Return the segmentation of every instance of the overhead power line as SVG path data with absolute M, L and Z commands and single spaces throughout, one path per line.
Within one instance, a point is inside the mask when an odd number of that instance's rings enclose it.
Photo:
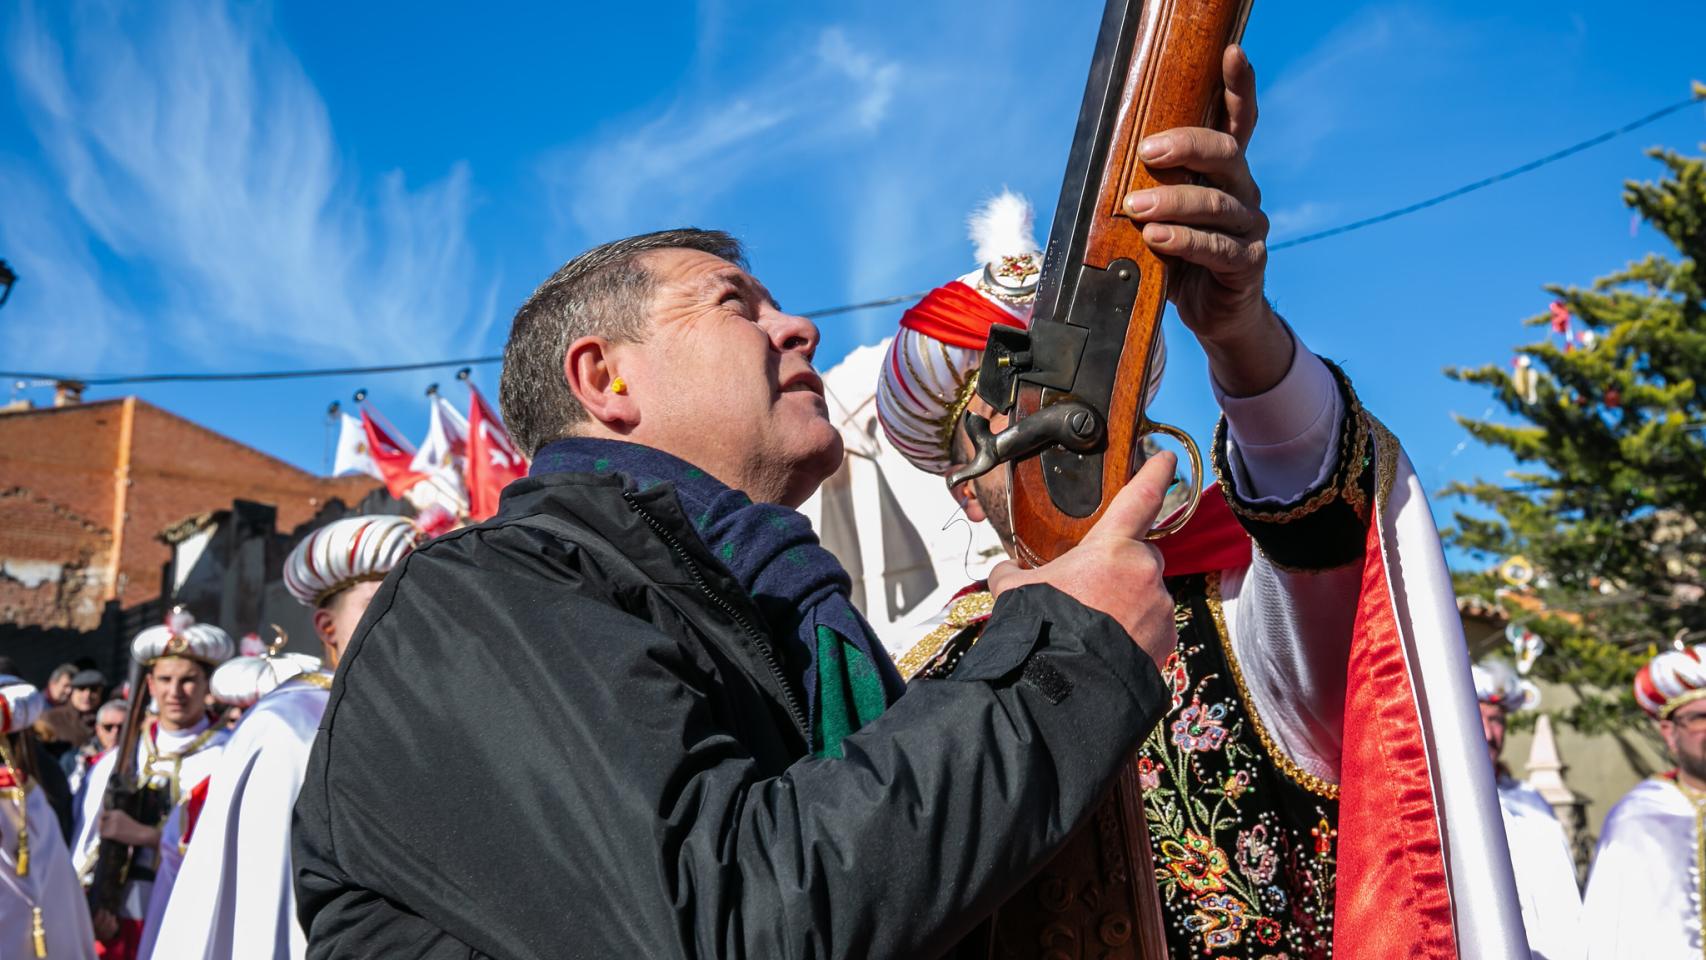
M 0 371 L 0 379 L 52 382 L 75 382 L 87 386 L 177 382 L 219 382 L 305 379 L 340 376 L 396 373 L 431 369 L 501 363 L 502 355 L 490 355 L 399 364 L 291 370 L 208 373 L 171 373 L 86 377 L 31 371 Z M 804 312 L 801 316 L 813 318 L 835 315 L 914 301 L 924 296 L 924 291 L 871 301 Z
M 1701 87 L 1690 96 L 1623 125 L 1524 164 L 1403 207 L 1373 216 L 1285 241 L 1269 244 L 1269 251 L 1276 251 L 1306 244 L 1403 217 L 1533 171 L 1638 129 L 1706 99 L 1706 87 Z
M 1636 130 L 1706 99 L 1706 85 L 1697 85 L 1693 94 L 1634 120 L 1508 170 L 1463 185 L 1440 194 L 1386 212 L 1288 240 L 1268 244 L 1270 252 L 1284 250 L 1395 220 L 1511 179 L 1521 176 Z M 303 379 L 338 376 L 386 374 L 440 368 L 501 363 L 502 357 L 498 355 L 410 363 L 336 368 L 214 373 L 174 373 L 109 376 L 83 376 L 27 371 L 0 371 L 0 378 L 11 380 L 70 381 L 89 386 L 177 382 L 222 382 Z M 820 318 L 915 301 L 925 294 L 920 292 L 804 312 L 806 318 Z

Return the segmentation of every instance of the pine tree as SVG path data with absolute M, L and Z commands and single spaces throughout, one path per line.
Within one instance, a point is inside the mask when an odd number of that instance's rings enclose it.
M 1459 417 L 1459 421 L 1476 440 L 1508 450 L 1520 466 L 1503 482 L 1454 483 L 1447 491 L 1481 506 L 1476 516 L 1459 511 L 1446 539 L 1492 566 L 1513 557 L 1525 558 L 1534 572 L 1524 607 L 1502 601 L 1517 620 L 1535 616 L 1534 599 L 1545 609 L 1526 625 L 1547 640 L 1550 652 L 1535 665 L 1536 676 L 1576 687 L 1583 700 L 1558 718 L 1588 733 L 1625 726 L 1639 719 L 1628 684 L 1642 662 L 1680 636 L 1692 644 L 1706 640 L 1706 354 L 1706 159 L 1658 149 L 1649 153 L 1667 168 L 1659 182 L 1626 182 L 1624 201 L 1676 248 L 1674 258 L 1654 253 L 1587 286 L 1548 286 L 1559 305 L 1525 323 L 1545 329 L 1543 339 L 1519 348 L 1516 365 L 1446 370 L 1453 379 L 1484 385 L 1519 423 L 1508 425 Z M 1489 597 L 1503 584 L 1497 572 L 1459 573 L 1458 592 Z

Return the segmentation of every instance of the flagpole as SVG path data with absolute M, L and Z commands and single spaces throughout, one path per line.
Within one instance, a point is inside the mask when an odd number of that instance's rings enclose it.
M 355 398 L 361 405 L 362 410 L 379 422 L 382 427 L 386 429 L 394 440 L 407 452 L 411 454 L 418 452 L 416 448 L 398 428 L 373 405 L 366 400 L 367 392 L 363 389 L 357 391 Z
M 334 432 L 335 426 L 338 422 L 338 414 L 342 408 L 340 402 L 334 400 L 327 408 L 325 418 L 325 439 L 323 447 L 323 462 L 322 475 L 330 476 L 332 469 L 332 456 L 334 445 Z

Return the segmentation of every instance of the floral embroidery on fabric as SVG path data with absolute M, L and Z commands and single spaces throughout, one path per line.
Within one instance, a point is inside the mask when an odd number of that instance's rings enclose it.
M 1178 720 L 1172 724 L 1173 743 L 1187 750 L 1203 752 L 1219 749 L 1225 740 L 1227 733 L 1221 722 L 1225 714 L 1225 704 L 1216 704 L 1206 709 L 1194 699 L 1190 706 L 1181 712 Z
M 1145 791 L 1157 789 L 1160 783 L 1160 767 L 1152 760 L 1146 757 L 1141 757 L 1138 761 L 1137 765 L 1140 785 Z
M 1245 957 L 1254 960 L 1324 960 L 1331 957 L 1337 805 L 1301 790 L 1281 775 L 1251 725 L 1249 714 L 1227 665 L 1213 617 L 1189 612 L 1207 599 L 1194 577 L 1176 588 L 1179 646 L 1160 671 L 1172 698 L 1173 712 L 1147 739 L 1137 761 L 1172 955 L 1176 956 Z
M 1167 859 L 1168 869 L 1172 871 L 1179 886 L 1195 894 L 1218 892 L 1226 888 L 1220 878 L 1228 872 L 1229 864 L 1225 854 L 1209 838 L 1187 830 L 1182 845 L 1172 840 L 1163 841 L 1162 849 Z

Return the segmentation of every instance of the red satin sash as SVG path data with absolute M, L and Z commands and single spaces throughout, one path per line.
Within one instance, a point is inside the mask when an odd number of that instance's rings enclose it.
M 1369 525 L 1362 582 L 1349 661 L 1342 760 L 1334 933 L 1334 956 L 1348 960 L 1401 957 L 1445 960 L 1458 956 L 1443 845 L 1416 698 L 1387 578 L 1378 516 Z

